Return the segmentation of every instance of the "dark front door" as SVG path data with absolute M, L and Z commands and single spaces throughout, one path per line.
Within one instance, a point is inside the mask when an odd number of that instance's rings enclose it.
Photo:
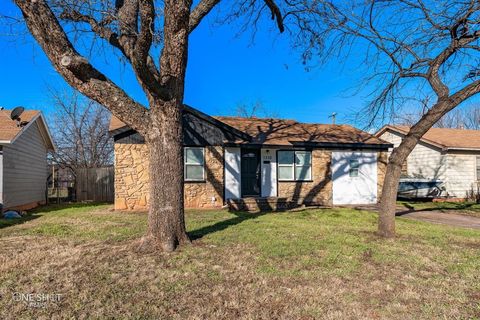
M 241 149 L 241 182 L 242 196 L 260 196 L 260 154 L 259 149 Z

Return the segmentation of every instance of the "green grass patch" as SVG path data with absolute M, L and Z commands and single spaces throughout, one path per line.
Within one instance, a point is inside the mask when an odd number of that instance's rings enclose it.
M 144 213 L 113 212 L 109 205 L 76 205 L 39 208 L 20 221 L 15 222 L 0 220 L 0 295 L 7 296 L 11 291 L 60 292 L 66 295 L 62 310 L 68 318 L 83 314 L 95 318 L 113 317 L 208 318 L 286 318 L 313 317 L 342 318 L 474 318 L 479 316 L 480 231 L 432 224 L 397 217 L 397 238 L 393 240 L 380 239 L 375 235 L 377 218 L 376 213 L 351 209 L 321 209 L 265 214 L 234 213 L 223 210 L 186 210 L 187 229 L 194 245 L 183 247 L 173 254 L 135 254 L 135 242 L 145 233 L 147 217 Z M 11 315 L 20 314 L 30 317 L 54 315 L 55 309 L 31 310 L 5 299 L 0 300 L 0 309 L 11 310 Z

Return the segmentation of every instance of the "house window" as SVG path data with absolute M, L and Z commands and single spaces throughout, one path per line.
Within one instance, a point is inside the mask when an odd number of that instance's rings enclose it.
M 185 147 L 184 163 L 185 181 L 204 181 L 205 177 L 204 176 L 204 161 L 205 155 L 204 148 L 198 147 Z
M 278 151 L 278 179 L 281 181 L 300 181 L 311 180 L 311 151 Z
M 352 177 L 358 177 L 359 175 L 359 161 L 356 159 L 350 159 L 349 162 L 349 176 Z

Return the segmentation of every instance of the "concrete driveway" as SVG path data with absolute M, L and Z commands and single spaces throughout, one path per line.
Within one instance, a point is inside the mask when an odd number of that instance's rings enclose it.
M 446 213 L 440 211 L 434 210 L 410 210 L 402 207 L 402 208 L 397 209 L 397 216 L 439 224 L 444 224 L 454 226 L 472 228 L 476 229 L 480 229 L 480 218 L 478 217 L 469 216 L 460 214 L 456 214 L 453 210 Z
M 423 221 L 439 224 L 443 224 L 453 226 L 480 229 L 480 217 L 475 217 L 457 213 L 455 210 L 448 210 L 448 213 L 438 210 L 426 209 L 415 209 L 402 206 L 397 206 L 396 216 L 399 217 Z M 374 211 L 378 212 L 378 208 L 377 205 L 363 205 L 361 206 L 353 206 L 356 209 Z M 352 206 L 347 206 L 351 208 Z

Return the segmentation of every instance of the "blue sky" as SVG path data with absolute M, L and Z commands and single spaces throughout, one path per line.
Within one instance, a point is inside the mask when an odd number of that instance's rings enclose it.
M 279 35 L 270 24 L 262 26 L 252 44 L 250 33 L 235 36 L 237 32 L 235 25 L 229 25 L 214 27 L 211 18 L 203 22 L 192 34 L 190 41 L 189 61 L 186 82 L 185 103 L 212 115 L 233 115 L 237 104 L 252 104 L 258 101 L 262 102 L 266 110 L 284 118 L 290 118 L 305 122 L 328 123 L 332 121 L 328 117 L 333 111 L 338 113 L 337 122 L 348 123 L 353 111 L 360 109 L 366 103 L 362 95 L 352 96 L 354 87 L 358 80 L 359 73 L 352 65 L 342 68 L 338 61 L 332 60 L 327 65 L 315 68 L 307 72 L 301 62 L 300 53 L 291 49 L 286 35 Z M 9 31 L 4 25 L 0 30 L 0 65 L 2 72 L 0 91 L 0 105 L 9 108 L 20 105 L 30 109 L 39 109 L 48 114 L 52 111 L 50 99 L 47 92 L 48 87 L 61 88 L 66 85 L 62 78 L 57 74 L 40 48 L 30 36 L 9 36 Z M 145 102 L 143 94 L 128 67 L 121 67 L 110 55 L 106 57 L 97 57 L 92 60 L 93 64 L 113 80 L 138 101 Z M 18 16 L 18 10 L 8 1 L 1 10 L 8 15 Z

